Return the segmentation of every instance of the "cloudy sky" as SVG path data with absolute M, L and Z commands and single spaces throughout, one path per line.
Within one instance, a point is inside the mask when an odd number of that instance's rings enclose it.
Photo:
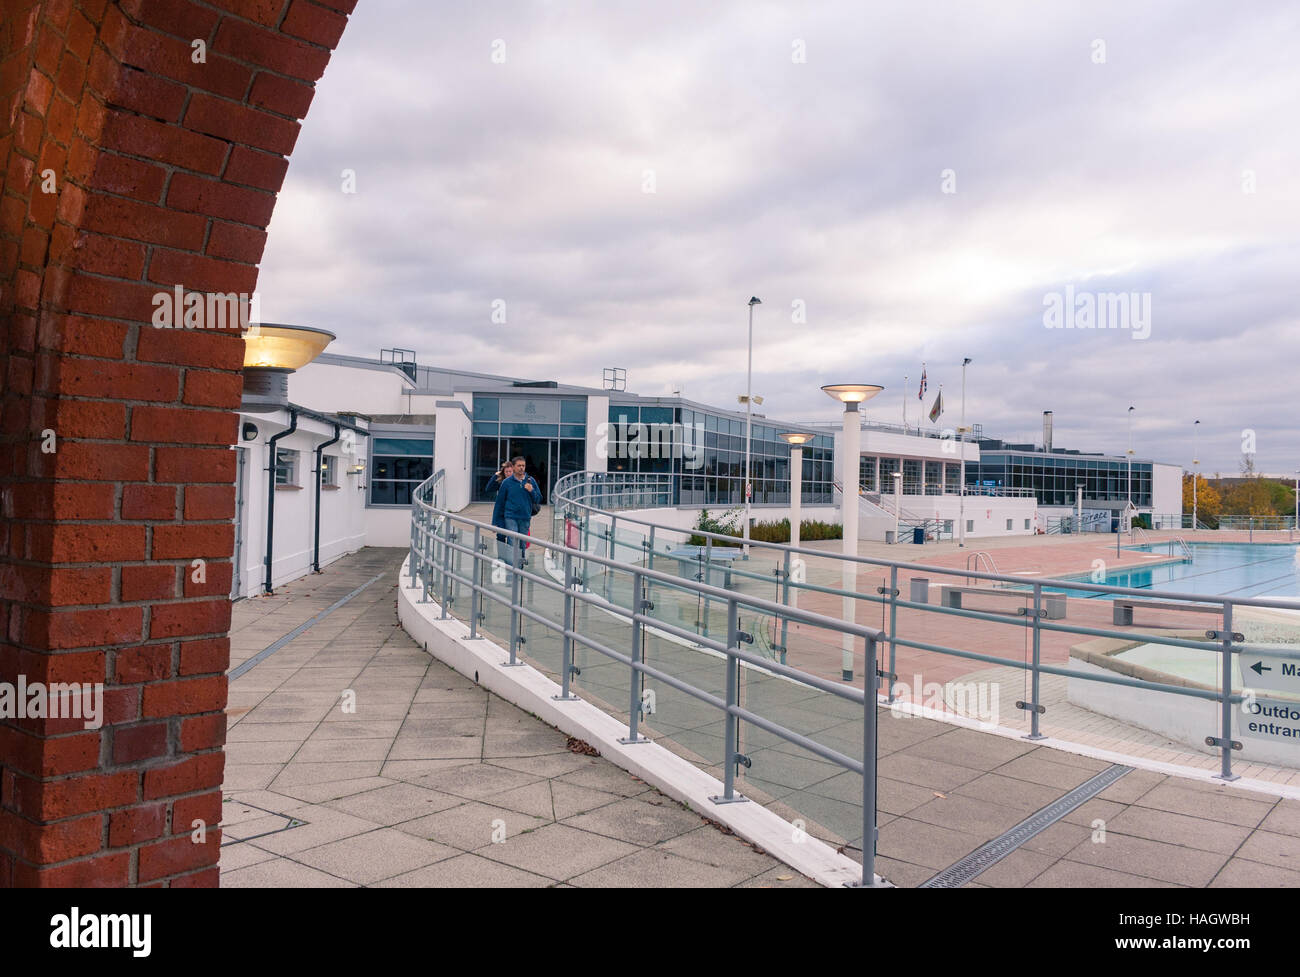
M 755 294 L 754 389 L 770 416 L 796 420 L 837 416 L 820 384 L 867 381 L 887 388 L 868 408 L 873 420 L 917 420 L 920 366 L 928 364 L 927 410 L 942 383 L 947 427 L 959 419 L 961 358 L 968 355 L 967 417 L 995 436 L 1037 438 L 1043 409 L 1054 410 L 1057 446 L 1123 452 L 1132 403 L 1137 455 L 1190 466 L 1193 421 L 1199 418 L 1202 471 L 1238 471 L 1245 432 L 1254 432 L 1257 470 L 1280 474 L 1300 468 L 1300 413 L 1294 405 L 1300 335 L 1300 7 L 1291 0 L 1234 5 L 1211 2 L 732 2 L 368 0 L 359 4 L 304 125 L 273 221 L 259 284 L 263 319 L 321 326 L 339 334 L 333 351 L 375 356 L 382 345 L 413 348 L 422 363 L 599 386 L 603 366 L 626 367 L 631 390 L 729 405 L 744 391 L 748 297 Z M 1128 307 L 1089 304 L 1101 292 L 1134 296 Z M 345 192 L 344 170 L 355 172 L 355 193 Z

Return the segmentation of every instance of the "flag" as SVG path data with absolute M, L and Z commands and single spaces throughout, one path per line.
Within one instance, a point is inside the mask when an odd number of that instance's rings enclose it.
M 923 363 L 923 370 L 920 382 L 920 385 L 918 393 L 918 400 L 922 400 L 927 389 L 927 383 L 925 367 Z
M 941 389 L 929 413 L 929 418 L 933 424 L 943 412 Z

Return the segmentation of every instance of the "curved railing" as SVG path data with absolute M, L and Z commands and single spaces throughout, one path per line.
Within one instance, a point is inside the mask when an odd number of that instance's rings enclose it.
M 511 663 L 523 659 L 554 678 L 562 702 L 577 692 L 628 724 L 628 742 L 657 741 L 721 777 L 724 801 L 734 799 L 738 776 L 747 794 L 847 841 L 875 838 L 876 702 L 893 706 L 888 715 L 915 713 L 923 704 L 921 675 L 898 675 L 898 648 L 921 662 L 965 661 L 980 671 L 942 685 L 937 710 L 993 726 L 1018 728 L 1040 740 L 1045 709 L 1068 711 L 1069 702 L 1044 697 L 1043 679 L 1140 694 L 1150 704 L 1213 702 L 1215 712 L 1195 711 L 1219 757 L 1219 776 L 1234 780 L 1232 706 L 1258 698 L 1247 689 L 1234 689 L 1235 668 L 1248 654 L 1291 663 L 1300 660 L 1300 628 L 1270 614 L 1300 611 L 1300 601 L 1167 592 L 1082 580 L 1046 579 L 840 554 L 814 546 L 753 541 L 747 557 L 734 536 L 695 529 L 666 509 L 663 477 L 581 472 L 560 479 L 554 490 L 551 540 L 511 533 L 448 511 L 441 497 L 441 472 L 418 487 L 412 508 L 411 581 L 439 614 L 467 621 L 471 638 L 492 635 L 507 649 Z M 1111 670 L 1091 666 L 1105 655 L 1073 656 L 1079 638 L 1182 649 L 1205 664 L 1206 682 L 1163 676 L 1137 665 Z M 517 561 L 518 548 L 497 549 L 496 536 L 534 547 L 527 565 Z M 1263 644 L 1267 626 L 1287 631 L 1286 643 Z M 984 684 L 996 695 L 991 719 L 981 712 Z M 872 844 L 864 843 L 864 879 L 873 878 Z M 1006 708 L 1021 719 L 1002 721 L 996 704 L 1009 695 Z M 1129 553 L 1128 560 L 1167 562 L 1163 557 Z M 861 789 L 839 782 L 841 776 L 862 776 Z M 1175 616 L 1178 624 L 1154 628 L 1158 616 Z M 1024 677 L 1002 691 L 1005 675 Z M 877 674 L 887 689 L 878 700 Z

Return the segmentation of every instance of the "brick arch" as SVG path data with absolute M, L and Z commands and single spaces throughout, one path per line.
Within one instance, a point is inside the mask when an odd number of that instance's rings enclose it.
M 88 730 L 80 719 L 0 720 L 0 886 L 216 886 L 229 640 L 234 460 L 243 343 L 236 332 L 154 328 L 154 296 L 179 285 L 187 291 L 252 293 L 272 211 L 303 116 L 357 0 L 0 0 L 0 551 L 0 681 L 105 683 L 103 726 Z M 196 819 L 209 826 L 202 844 L 190 838 Z M 205 581 L 193 580 L 194 559 L 205 560 Z M 205 61 L 196 62 L 194 40 L 203 41 Z

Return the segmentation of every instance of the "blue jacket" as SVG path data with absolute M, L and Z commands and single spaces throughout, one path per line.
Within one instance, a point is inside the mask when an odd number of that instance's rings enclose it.
M 506 519 L 517 520 L 527 526 L 532 519 L 532 502 L 542 503 L 540 489 L 532 476 L 526 476 L 523 482 L 512 476 L 503 481 L 499 489 L 493 513 L 492 524 L 504 528 Z

